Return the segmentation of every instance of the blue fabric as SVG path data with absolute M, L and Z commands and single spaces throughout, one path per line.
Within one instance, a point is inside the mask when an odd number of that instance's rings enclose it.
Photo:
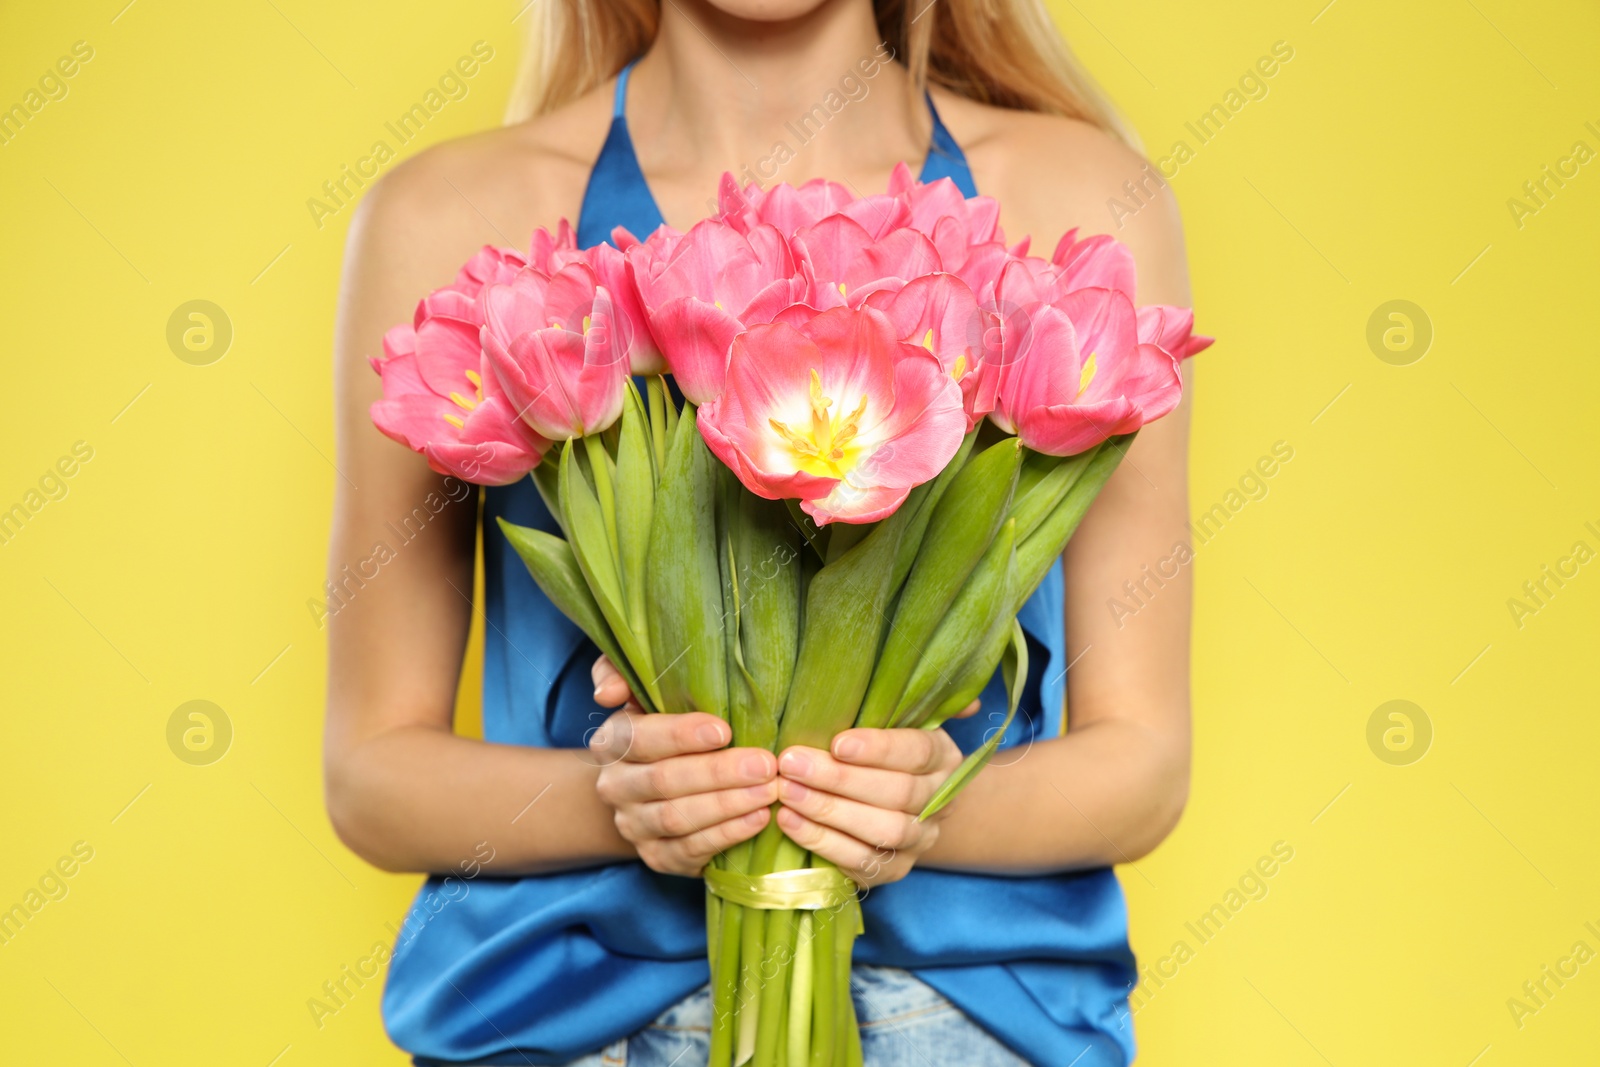
M 696 880 L 659 875 L 635 861 L 593 869 L 519 878 L 429 878 L 398 935 L 382 1003 L 389 1035 L 420 1064 L 561 1064 L 603 1048 L 647 1025 L 707 982 L 703 886 Z M 862 964 L 907 968 L 1012 1049 L 1032 1062 L 1118 1067 L 1132 1060 L 1133 1037 L 1125 999 L 1136 978 L 1122 891 L 1110 868 L 1034 877 L 1001 877 L 918 868 L 902 881 L 873 890 L 864 900 L 865 929 L 853 957 Z M 555 532 L 557 527 L 530 480 L 485 490 L 486 624 L 483 733 L 493 743 L 578 748 L 606 713 L 593 703 L 589 669 L 599 652 L 542 594 L 494 524 L 496 518 Z M 1027 744 L 1062 734 L 1065 681 L 1063 578 L 1059 560 L 1019 616 L 1030 643 L 1031 670 L 1017 719 L 1008 730 L 997 763 L 1025 758 Z M 663 221 L 633 152 L 622 110 L 627 72 L 623 71 L 611 130 L 588 184 L 577 232 L 584 248 L 606 239 L 617 225 L 644 237 Z M 977 194 L 961 150 L 933 110 L 933 141 L 921 178 L 950 177 L 968 196 Z M 983 712 L 945 728 L 969 752 L 1002 717 L 1006 698 L 998 674 L 983 695 Z M 1063 818 L 1063 811 L 1045 811 L 1034 817 Z

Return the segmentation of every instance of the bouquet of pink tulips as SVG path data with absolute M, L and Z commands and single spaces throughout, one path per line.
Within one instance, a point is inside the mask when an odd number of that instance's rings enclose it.
M 371 411 L 380 430 L 425 455 L 434 470 L 486 485 L 532 476 L 565 536 L 501 523 L 541 589 L 618 666 L 647 712 L 708 711 L 729 721 L 737 746 L 822 746 L 847 727 L 934 727 L 966 707 L 1003 668 L 1014 715 L 1028 665 L 1017 613 L 1050 568 L 1140 426 L 1173 410 L 1181 395 L 1180 361 L 1207 346 L 1184 308 L 1135 305 L 1132 255 L 1111 237 L 1066 235 L 1048 261 L 1004 243 L 993 199 L 964 199 L 949 180 L 919 185 L 902 166 L 886 194 L 857 198 L 832 182 L 742 188 L 725 175 L 717 214 L 682 234 L 664 227 L 642 242 L 620 229 L 609 244 L 578 250 L 569 227 L 537 232 L 529 253 L 487 247 L 384 338 L 383 398 Z M 861 1057 L 847 979 L 861 914 L 853 880 L 784 837 L 772 820 L 758 837 L 724 852 L 705 871 L 714 1011 L 712 1065 L 859 1065 Z M 922 817 L 943 806 L 998 746 L 1003 726 L 943 786 Z

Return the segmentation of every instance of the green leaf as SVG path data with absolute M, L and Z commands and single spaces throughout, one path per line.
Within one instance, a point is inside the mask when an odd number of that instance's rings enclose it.
M 1135 435 L 1130 434 L 1111 439 L 1099 447 L 1085 465 L 1083 470 L 1057 504 L 1019 544 L 1017 551 L 1017 571 L 1019 580 L 1014 599 L 1013 612 L 1019 610 L 1063 552 L 1070 538 L 1105 484 L 1113 474 Z
M 903 506 L 836 561 L 826 564 L 811 579 L 805 593 L 803 621 L 794 676 L 780 726 L 778 748 L 800 743 L 826 749 L 834 734 L 854 724 L 879 649 L 887 606 L 892 594 L 893 565 L 909 515 Z
M 560 462 L 558 487 L 564 522 L 575 555 L 598 600 L 609 618 L 621 608 L 621 589 L 600 504 L 576 454 L 577 440 L 568 440 L 563 447 Z
M 1029 451 L 1025 457 L 1010 515 L 1018 521 L 1018 540 L 1025 540 L 1062 500 L 1098 453 L 1096 448 L 1076 456 L 1062 458 Z
M 554 605 L 587 635 L 616 665 L 640 699 L 646 711 L 654 710 L 631 665 L 618 644 L 612 630 L 594 598 L 568 542 L 544 531 L 516 525 L 499 518 L 498 523 L 504 535 L 525 564 L 536 583 Z
M 938 789 L 918 817 L 919 821 L 925 820 L 939 811 L 981 770 L 997 749 L 1018 709 L 1028 670 L 1028 655 L 1025 635 L 1020 624 L 1013 617 L 1007 653 L 1001 665 L 1008 693 L 1008 713 L 1002 725 L 991 732 L 983 744 L 966 758 Z
M 896 560 L 893 587 L 899 588 L 917 555 L 924 539 L 926 527 L 949 485 L 965 467 L 979 435 L 979 428 L 965 435 L 956 454 L 935 479 L 931 482 L 919 500 L 908 499 L 906 506 L 916 505 L 915 512 L 909 524 Z
M 905 687 L 929 640 L 968 577 L 991 545 L 1010 505 L 1022 455 L 1021 446 L 1015 438 L 1008 438 L 982 452 L 965 465 L 933 510 L 922 543 L 900 593 L 857 725 L 882 728 L 890 723 Z
M 700 437 L 692 408 L 687 406 L 678 420 L 657 489 L 646 564 L 646 615 L 653 663 L 659 664 L 657 683 L 661 696 L 660 709 L 673 712 L 699 710 L 726 718 L 728 699 L 722 585 L 715 514 L 715 486 L 717 463 Z
M 961 706 L 980 693 L 991 677 L 1000 656 L 1008 620 L 1017 614 L 1011 594 L 1016 575 L 1015 521 L 1007 519 L 924 645 L 888 726 L 921 726 L 933 708 L 945 704 L 950 694 L 976 687 Z
M 598 500 L 585 475 L 574 441 L 569 440 L 563 449 L 560 468 L 559 495 L 572 550 L 579 567 L 624 656 L 629 660 L 632 669 L 646 688 L 634 691 L 648 696 L 658 708 L 661 704 L 659 692 L 654 689 L 651 651 L 644 634 L 633 629 L 624 606 L 617 564 Z
M 637 634 L 647 634 L 645 610 L 645 570 L 656 487 L 656 475 L 648 441 L 650 430 L 641 399 L 630 378 L 625 384 L 626 393 L 618 446 L 615 486 L 620 573 L 630 627 Z
M 620 554 L 614 485 L 615 479 L 615 465 L 601 434 L 593 434 L 582 437 L 588 460 L 588 470 L 599 505 L 612 558 L 620 560 Z
M 551 451 L 547 451 L 541 462 L 531 471 L 531 477 L 547 509 L 562 529 L 564 535 L 570 536 L 567 531 L 559 493 L 559 461 L 553 452 L 553 446 Z
M 800 620 L 801 540 L 781 502 L 765 500 L 744 489 L 730 470 L 722 468 L 723 499 L 725 603 L 730 616 L 727 630 L 730 659 L 730 718 L 736 744 L 770 748 L 776 741 L 778 720 L 789 692 L 797 650 Z

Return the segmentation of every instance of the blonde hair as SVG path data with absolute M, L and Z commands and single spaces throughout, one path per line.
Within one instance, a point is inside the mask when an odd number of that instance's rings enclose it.
M 1137 148 L 1137 140 L 1059 34 L 1041 0 L 873 0 L 880 35 L 907 68 L 918 90 L 931 84 L 979 102 L 1000 107 L 1064 116 L 1091 123 Z M 528 8 L 527 42 L 507 112 L 508 124 L 546 113 L 613 78 L 627 62 L 646 51 L 657 33 L 660 0 L 532 0 Z

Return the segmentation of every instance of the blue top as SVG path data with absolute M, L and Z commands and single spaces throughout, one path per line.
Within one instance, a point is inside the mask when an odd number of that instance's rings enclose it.
M 704 886 L 696 879 L 659 875 L 636 861 L 548 875 L 496 879 L 490 863 L 477 878 L 433 876 L 425 883 L 397 937 L 382 1005 L 387 1030 L 420 1064 L 559 1064 L 594 1051 L 644 1026 L 707 981 Z M 908 968 L 1022 1056 L 1035 1063 L 1121 1067 L 1133 1058 L 1133 1036 L 1125 999 L 1136 978 L 1122 891 L 1110 868 L 1045 876 L 1003 877 L 916 868 L 901 882 L 873 889 L 863 900 L 865 928 L 853 955 L 861 963 Z M 486 489 L 484 542 L 487 624 L 483 694 L 483 736 L 492 743 L 582 748 L 585 734 L 608 714 L 594 704 L 589 669 L 599 651 L 542 594 L 494 524 L 495 517 L 557 533 L 557 526 L 530 480 Z M 1011 750 L 1064 732 L 1064 583 L 1059 560 L 1019 615 L 1029 639 L 1031 671 L 1019 711 L 1001 746 Z M 581 247 L 601 243 L 618 225 L 643 238 L 663 221 L 634 153 L 623 108 L 630 65 L 618 78 L 613 122 L 589 182 L 576 232 Z M 964 155 L 928 98 L 934 133 L 920 179 L 950 178 L 969 197 L 977 194 Z M 945 726 L 965 752 L 1002 719 L 1006 698 L 998 674 L 983 695 L 983 713 Z M 1036 813 L 1039 818 L 1064 818 L 1064 810 Z

